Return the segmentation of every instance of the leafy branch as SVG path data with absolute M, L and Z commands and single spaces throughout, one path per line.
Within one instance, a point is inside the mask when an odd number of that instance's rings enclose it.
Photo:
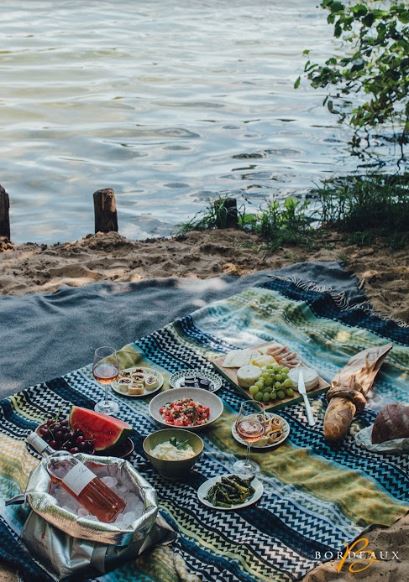
M 369 147 L 369 131 L 377 127 L 391 125 L 398 128 L 396 140 L 400 147 L 400 161 L 405 160 L 403 146 L 408 143 L 409 125 L 409 7 L 406 3 L 391 1 L 387 7 L 384 1 L 373 0 L 369 2 L 346 3 L 338 0 L 322 0 L 321 7 L 328 11 L 328 23 L 333 25 L 335 37 L 341 41 L 346 48 L 346 54 L 342 56 L 332 56 L 321 65 L 310 60 L 310 51 L 303 51 L 307 58 L 304 68 L 304 74 L 314 88 L 327 88 L 329 91 L 323 103 L 331 113 L 337 115 L 340 123 L 347 122 L 356 130 L 351 143 L 353 153 L 362 157 L 362 150 L 366 143 Z M 293 85 L 298 88 L 302 82 L 300 76 Z

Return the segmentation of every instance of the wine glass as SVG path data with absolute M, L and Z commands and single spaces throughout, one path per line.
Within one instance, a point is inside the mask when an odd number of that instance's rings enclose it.
M 96 381 L 104 386 L 105 386 L 105 399 L 98 402 L 94 407 L 95 411 L 110 415 L 118 414 L 119 406 L 115 401 L 109 399 L 109 387 L 111 383 L 117 379 L 119 374 L 119 363 L 116 351 L 114 348 L 107 346 L 102 346 L 95 350 L 93 365 L 93 375 Z
M 265 432 L 267 420 L 264 410 L 260 403 L 254 400 L 247 400 L 242 403 L 240 409 L 239 413 L 235 422 L 235 428 L 239 437 L 246 442 L 247 448 L 246 458 L 236 461 L 233 465 L 234 472 L 238 474 L 255 475 L 260 469 L 258 464 L 249 458 L 251 444 L 261 438 Z

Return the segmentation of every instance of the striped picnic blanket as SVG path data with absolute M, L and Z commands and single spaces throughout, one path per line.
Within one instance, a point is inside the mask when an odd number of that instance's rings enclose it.
M 159 548 L 97 579 L 109 582 L 136 580 L 155 582 L 174 582 L 180 580 L 239 581 L 248 582 L 259 581 L 279 582 L 299 579 L 323 560 L 326 553 L 334 554 L 373 524 L 388 526 L 409 510 L 409 455 L 393 456 L 374 454 L 356 446 L 353 434 L 373 421 L 380 401 L 409 401 L 409 327 L 371 314 L 367 306 L 348 306 L 342 295 L 293 280 L 274 278 L 269 282 L 203 308 L 125 347 L 120 354 L 124 366 L 139 363 L 151 365 L 168 375 L 178 370 L 189 368 L 213 369 L 207 357 L 239 347 L 275 340 L 290 346 L 325 378 L 330 379 L 354 353 L 393 340 L 394 346 L 376 382 L 376 400 L 354 422 L 351 434 L 340 448 L 331 448 L 321 436 L 326 397 L 321 393 L 310 400 L 319 423 L 312 428 L 307 425 L 303 404 L 294 403 L 279 410 L 291 427 L 289 439 L 277 449 L 252 455 L 262 468 L 264 495 L 256 505 L 239 511 L 223 512 L 207 508 L 197 500 L 196 490 L 204 480 L 230 470 L 235 455 L 242 455 L 244 450 L 231 436 L 232 416 L 238 411 L 242 398 L 225 379 L 219 393 L 225 405 L 223 417 L 204 435 L 206 451 L 188 482 L 172 483 L 162 481 L 148 464 L 143 464 L 142 443 L 144 436 L 157 428 L 148 413 L 148 402 L 144 399 L 133 400 L 114 395 L 120 405 L 120 416 L 135 427 L 135 452 L 130 461 L 141 463 L 141 473 L 156 487 L 163 517 L 180 533 L 172 548 Z M 68 411 L 71 403 L 90 408 L 102 397 L 102 391 L 91 378 L 91 365 L 57 378 L 34 386 L 0 402 L 0 498 L 7 498 L 23 490 L 29 473 L 39 460 L 25 448 L 25 436 L 51 412 L 60 406 Z M 0 561 L 24 573 L 29 579 L 48 580 L 48 576 L 18 540 L 27 512 L 23 507 L 2 507 L 0 524 Z

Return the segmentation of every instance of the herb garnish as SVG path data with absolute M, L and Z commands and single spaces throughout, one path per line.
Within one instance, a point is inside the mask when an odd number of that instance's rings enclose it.
M 176 437 L 171 437 L 169 440 L 170 444 L 177 448 L 178 450 L 182 450 L 186 449 L 189 445 L 189 444 L 188 440 L 178 441 Z

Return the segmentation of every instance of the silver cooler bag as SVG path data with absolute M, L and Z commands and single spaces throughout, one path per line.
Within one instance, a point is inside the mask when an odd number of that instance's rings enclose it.
M 98 457 L 82 454 L 74 455 L 83 462 L 99 477 L 114 477 L 128 492 L 129 504 L 126 508 L 127 521 L 116 523 L 103 523 L 90 516 L 78 515 L 78 505 L 75 499 L 67 499 L 69 507 L 63 507 L 56 493 L 56 486 L 52 483 L 45 466 L 47 459 L 43 459 L 30 476 L 24 498 L 32 509 L 23 528 L 22 539 L 35 558 L 39 560 L 55 580 L 81 579 L 98 576 L 139 555 L 152 546 L 172 543 L 176 538 L 176 532 L 159 516 L 155 490 L 133 467 L 128 461 L 112 457 Z

